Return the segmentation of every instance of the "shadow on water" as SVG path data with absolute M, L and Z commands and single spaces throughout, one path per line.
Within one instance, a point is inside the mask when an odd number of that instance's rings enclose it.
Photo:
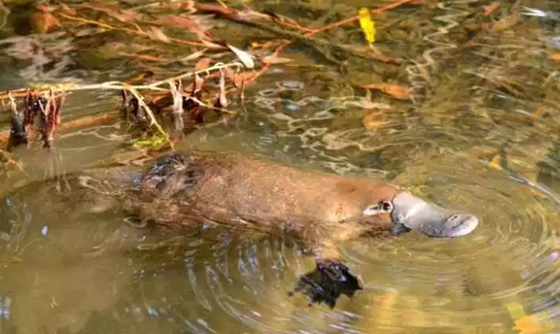
M 558 181 L 559 133 L 558 63 L 549 56 L 559 53 L 558 34 L 560 6 L 552 1 L 504 1 L 494 20 L 482 15 L 489 2 L 473 1 L 425 1 L 423 5 L 406 6 L 378 16 L 380 50 L 408 60 L 398 66 L 353 59 L 341 74 L 341 59 L 318 47 L 295 43 L 284 53 L 298 64 L 277 64 L 247 89 L 245 103 L 233 106 L 239 114 L 232 121 L 201 128 L 177 144 L 177 149 L 192 148 L 257 152 L 294 165 L 348 175 L 361 175 L 400 186 L 435 202 L 473 212 L 481 218 L 480 227 L 470 236 L 455 240 L 435 240 L 412 234 L 400 238 L 357 242 L 342 250 L 345 261 L 364 281 L 364 289 L 352 299 L 342 298 L 333 310 L 320 306 L 309 307 L 303 296 L 287 296 L 299 276 L 313 268 L 313 261 L 290 237 L 241 235 L 212 229 L 166 230 L 133 227 L 110 195 L 77 189 L 73 175 L 88 165 L 131 151 L 123 143 L 131 140 L 126 123 L 94 125 L 58 136 L 56 153 L 22 149 L 13 153 L 23 160 L 29 175 L 4 178 L 0 211 L 0 331 L 8 333 L 97 333 L 101 332 L 202 333 L 448 333 L 542 333 L 558 331 L 560 272 L 559 266 L 560 186 Z M 127 34 L 108 33 L 97 39 L 97 31 L 84 30 L 80 37 L 61 31 L 37 35 L 15 24 L 25 31 L 10 31 L 0 43 L 0 88 L 19 87 L 29 82 L 58 80 L 95 82 L 114 77 L 131 77 L 138 64 L 109 56 L 117 43 L 125 44 Z M 254 8 L 321 24 L 352 16 L 364 1 L 339 2 L 330 12 L 323 2 L 305 1 L 294 3 L 264 1 L 254 3 Z M 114 111 L 119 100 L 113 93 L 80 93 L 70 97 L 66 115 L 76 117 Z M 356 86 L 380 81 L 401 83 L 413 89 L 414 100 L 402 101 L 377 91 L 366 92 Z M 361 37 L 358 27 L 331 32 L 333 40 L 358 43 Z M 251 42 L 265 38 L 256 33 L 231 37 Z M 17 9 L 8 21 L 14 24 L 28 9 Z M 0 113 L 0 124 L 7 126 L 7 117 Z M 512 18 L 512 5 L 522 14 Z M 221 20 L 215 34 L 227 25 Z

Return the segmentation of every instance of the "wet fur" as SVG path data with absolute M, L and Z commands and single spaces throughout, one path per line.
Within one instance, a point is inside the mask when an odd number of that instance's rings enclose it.
M 321 253 L 321 247 L 366 235 L 391 235 L 393 227 L 389 215 L 382 214 L 374 218 L 362 216 L 362 211 L 368 206 L 383 200 L 390 200 L 399 191 L 392 187 L 365 179 L 351 178 L 330 174 L 306 171 L 238 153 L 188 152 L 166 155 L 151 165 L 138 181 L 131 205 L 137 214 L 158 224 L 192 224 L 192 220 L 209 221 L 224 225 L 243 223 L 256 229 L 278 229 L 298 234 L 304 240 L 316 247 L 315 251 Z
M 332 308 L 341 294 L 351 296 L 361 288 L 359 282 L 340 261 L 337 248 L 345 241 L 362 237 L 379 238 L 406 233 L 406 228 L 393 225 L 388 214 L 366 217 L 361 214 L 366 207 L 385 201 L 390 201 L 400 191 L 392 187 L 365 179 L 345 177 L 331 174 L 307 171 L 238 153 L 218 152 L 187 152 L 170 154 L 151 164 L 136 182 L 127 201 L 127 208 L 143 220 L 162 225 L 209 223 L 248 231 L 268 232 L 281 231 L 295 235 L 308 244 L 318 259 L 316 269 L 302 277 L 295 290 L 304 293 L 313 302 L 326 304 Z

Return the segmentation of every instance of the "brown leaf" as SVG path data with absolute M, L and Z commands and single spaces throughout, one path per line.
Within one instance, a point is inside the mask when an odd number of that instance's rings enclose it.
M 142 54 L 137 54 L 133 56 L 135 57 L 134 58 L 150 61 L 161 62 L 166 62 L 169 60 L 155 56 L 148 55 Z
M 79 5 L 79 7 L 87 8 L 97 10 L 116 10 L 119 8 L 118 7 L 108 4 L 109 3 L 98 2 L 90 1 L 92 2 L 87 2 Z
M 201 39 L 211 39 L 211 35 L 207 28 L 198 20 L 194 18 L 190 17 L 186 17 L 175 15 L 168 15 L 163 17 L 156 21 L 156 23 L 162 26 L 183 28 L 198 36 Z
M 384 93 L 392 96 L 398 99 L 405 100 L 410 99 L 410 90 L 406 87 L 399 85 L 395 84 L 383 83 L 378 84 L 373 84 L 363 85 L 360 87 L 367 89 L 371 89 L 378 90 Z
M 223 70 L 225 73 L 225 77 L 231 81 L 235 83 L 236 71 L 235 71 L 231 68 L 227 67 L 229 68 L 224 68 Z
M 36 14 L 32 16 L 32 23 L 37 33 L 45 33 L 52 29 L 52 28 L 59 27 L 60 23 L 58 19 L 49 12 L 42 12 Z
M 500 6 L 500 2 L 494 2 L 486 6 L 484 6 L 484 15 L 488 16 L 495 12 Z
M 281 57 L 279 57 L 276 55 L 271 55 L 269 56 L 263 57 L 261 60 L 265 63 L 273 65 L 274 64 L 281 64 L 288 63 L 293 61 L 293 59 Z
M 109 4 L 98 2 L 87 2 L 80 5 L 80 7 L 103 12 L 112 17 L 122 22 L 134 22 L 140 19 L 139 14 L 130 10 L 121 10 L 116 6 Z
M 52 12 L 52 9 L 49 7 L 42 4 L 38 4 L 36 8 L 40 11 L 43 12 L 48 13 Z
M 194 68 L 194 71 L 198 71 L 206 69 L 209 67 L 210 67 L 211 61 L 211 59 L 210 58 L 201 58 L 196 64 Z
M 182 85 L 180 81 L 176 85 L 176 83 L 169 82 L 171 92 L 173 101 L 172 114 L 175 126 L 175 131 L 181 131 L 184 129 L 184 125 L 182 116 L 184 112 L 183 105 Z
M 207 49 L 203 49 L 190 54 L 189 55 L 185 57 L 180 59 L 179 61 L 185 64 L 190 62 L 192 60 L 199 58 L 203 56 Z
M 218 50 L 223 49 L 227 48 L 220 44 L 214 43 L 205 39 L 202 39 L 199 41 L 207 47 L 211 49 L 212 49 Z
M 515 13 L 503 18 L 497 22 L 496 23 L 493 27 L 492 30 L 497 31 L 501 31 L 506 30 L 514 26 L 518 22 L 520 17 L 520 13 L 519 12 L 515 12 Z
M 189 13 L 192 13 L 196 11 L 194 7 L 194 1 L 182 1 L 182 2 L 162 3 L 160 5 L 161 7 L 166 8 L 177 9 L 175 10 L 180 9 Z
M 194 81 L 192 95 L 196 95 L 200 90 L 201 92 L 204 83 L 204 79 L 196 74 L 195 75 L 195 79 Z
M 227 8 L 217 4 L 202 3 L 197 1 L 189 1 L 189 8 L 193 8 L 200 12 L 207 12 L 219 14 L 226 16 L 226 17 L 232 15 L 236 12 L 236 10 L 231 8 Z
M 346 46 L 343 48 L 356 52 L 363 53 L 364 56 L 368 58 L 374 59 L 385 63 L 392 64 L 399 64 L 402 62 L 398 59 L 387 56 L 380 52 L 377 52 L 373 51 L 372 53 L 372 49 L 370 46 L 364 45 L 362 46 Z
M 66 14 L 74 16 L 77 15 L 77 10 L 74 9 L 62 3 L 61 6 L 62 9 Z
M 362 122 L 364 126 L 367 130 L 377 129 L 382 128 L 388 123 L 385 114 L 381 111 L 367 110 L 364 117 L 363 116 Z
M 222 70 L 226 73 L 225 74 L 226 78 L 233 82 L 234 86 L 237 88 L 243 87 L 245 83 L 252 80 L 257 74 L 256 72 L 239 72 L 231 68 L 226 68 Z
M 138 14 L 128 10 L 119 10 L 121 11 L 113 12 L 105 12 L 109 15 L 124 23 L 137 21 L 139 19 Z
M 560 53 L 555 53 L 557 54 L 553 54 L 549 55 L 549 59 L 551 60 L 560 62 Z
M 150 76 L 154 74 L 153 73 L 148 71 L 149 72 L 145 72 L 141 73 L 137 76 L 127 80 L 125 83 L 130 84 L 139 83 L 137 82 L 142 82 L 146 76 Z
M 170 43 L 170 40 L 161 29 L 153 26 L 146 32 L 149 37 L 155 40 L 161 41 L 165 43 Z
M 227 96 L 226 98 L 225 81 L 225 72 L 221 70 L 220 74 L 219 87 L 220 90 L 218 99 L 219 107 L 223 108 L 227 107 L 228 103 Z

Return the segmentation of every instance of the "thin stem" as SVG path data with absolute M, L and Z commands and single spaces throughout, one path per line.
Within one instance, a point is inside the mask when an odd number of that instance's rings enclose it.
M 61 13 L 57 13 L 55 14 L 67 19 L 80 22 L 87 23 L 113 30 L 118 30 L 127 32 L 133 34 L 149 37 L 148 34 L 140 30 L 136 30 L 127 28 L 122 28 L 116 27 L 100 22 L 79 17 L 75 17 Z M 195 46 L 207 46 L 209 45 L 199 42 L 195 42 L 174 38 L 169 38 L 170 41 L 180 44 Z
M 321 28 L 315 29 L 304 36 L 309 37 L 316 34 L 330 29 L 336 27 L 348 24 L 353 22 L 359 20 L 359 15 L 357 15 L 347 19 L 327 25 Z M 414 0 L 402 0 L 387 6 L 371 10 L 372 13 L 375 14 L 390 10 L 410 2 Z
M 150 118 L 150 126 L 155 125 L 159 132 L 164 136 L 166 140 L 170 145 L 172 150 L 174 150 L 174 146 L 166 132 L 156 120 L 154 114 L 147 104 L 145 103 L 143 98 L 138 92 L 135 88 L 130 88 L 129 86 L 128 90 L 134 95 L 138 102 L 144 109 L 148 114 Z
M 169 78 L 145 85 L 132 85 L 118 81 L 105 82 L 100 84 L 81 85 L 69 86 L 64 87 L 64 91 L 98 90 L 100 89 L 119 90 L 125 89 L 146 90 L 169 91 L 169 89 L 160 87 L 160 86 L 165 85 L 169 82 L 183 79 L 204 73 L 208 74 L 212 71 L 230 67 L 243 68 L 242 64 L 238 62 L 233 62 L 227 64 L 219 63 L 206 69 L 192 72 L 188 72 L 171 78 Z M 28 88 L 24 88 L 16 90 L 0 92 L 0 99 L 2 100 L 8 97 L 8 94 L 16 92 L 26 92 Z

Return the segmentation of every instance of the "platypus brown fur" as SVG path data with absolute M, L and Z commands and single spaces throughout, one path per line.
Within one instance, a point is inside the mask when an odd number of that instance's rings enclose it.
M 478 220 L 474 215 L 448 211 L 427 202 L 395 187 L 363 178 L 356 178 L 300 169 L 241 153 L 188 151 L 167 154 L 148 166 L 146 170 L 133 180 L 134 186 L 127 207 L 140 217 L 158 224 L 182 224 L 189 225 L 195 222 L 208 222 L 268 230 L 278 229 L 294 233 L 309 245 L 317 259 L 317 269 L 302 278 L 296 290 L 304 292 L 315 302 L 324 302 L 333 307 L 341 293 L 351 296 L 360 286 L 357 280 L 340 261 L 337 248 L 342 242 L 365 236 L 395 236 L 414 230 L 432 237 L 459 237 L 470 233 L 478 226 Z

